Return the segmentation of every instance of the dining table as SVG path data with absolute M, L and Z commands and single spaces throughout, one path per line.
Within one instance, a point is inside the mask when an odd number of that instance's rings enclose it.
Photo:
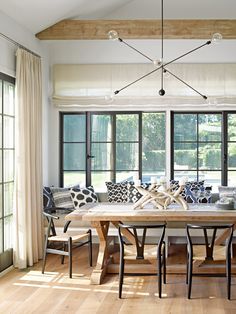
M 232 223 L 236 225 L 236 210 L 228 210 L 220 209 L 214 204 L 189 204 L 189 208 L 186 210 L 177 205 L 170 205 L 166 210 L 161 210 L 154 208 L 152 204 L 148 204 L 143 208 L 134 208 L 133 203 L 97 203 L 87 204 L 81 208 L 73 211 L 65 216 L 65 221 L 74 221 L 79 220 L 89 222 L 94 229 L 95 227 L 99 241 L 99 245 L 97 261 L 91 275 L 91 284 L 101 284 L 106 273 L 114 273 L 118 272 L 119 258 L 118 259 L 119 249 L 118 245 L 111 244 L 114 240 L 114 236 L 109 236 L 109 231 L 112 225 L 117 229 L 120 223 L 166 223 L 168 229 L 168 223 L 172 222 L 191 223 L 198 224 L 207 223 Z M 152 262 L 143 264 L 140 260 L 134 265 L 128 265 L 127 270 L 137 268 L 137 272 L 144 273 L 156 273 L 156 267 Z M 174 264 L 167 267 L 169 273 L 185 273 L 186 269 L 185 265 Z M 222 244 L 228 236 L 227 232 L 222 232 L 215 241 L 216 246 Z M 202 265 L 204 261 L 198 261 L 194 266 L 195 271 L 199 273 L 204 273 L 205 271 Z M 124 235 L 130 243 L 135 244 L 134 236 L 124 229 Z M 212 272 L 223 273 L 222 268 L 216 268 L 212 267 Z M 206 270 L 209 274 L 209 269 Z

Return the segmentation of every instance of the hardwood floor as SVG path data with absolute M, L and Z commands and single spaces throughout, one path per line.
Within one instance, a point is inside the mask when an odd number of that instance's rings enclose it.
M 88 266 L 87 253 L 87 248 L 83 247 L 74 254 L 73 263 L 73 279 L 68 278 L 68 265 L 66 260 L 65 265 L 61 265 L 59 256 L 49 255 L 47 261 L 45 274 L 41 275 L 41 263 L 36 264 L 35 266 L 22 271 L 16 269 L 7 274 L 0 279 L 0 313 L 71 313 L 88 314 L 97 313 L 128 314 L 133 313 L 184 314 L 199 314 L 203 313 L 212 314 L 219 314 L 224 313 L 231 314 L 236 313 L 236 278 L 233 276 L 232 285 L 232 301 L 226 300 L 226 281 L 224 277 L 193 277 L 192 300 L 186 300 L 186 291 L 185 276 L 181 275 L 167 275 L 167 283 L 163 288 L 163 298 L 159 299 L 157 295 L 157 281 L 155 276 L 126 276 L 124 281 L 123 296 L 122 300 L 118 299 L 118 275 L 107 275 L 104 284 L 99 286 L 90 284 L 89 277 L 92 269 Z M 97 249 L 95 245 L 94 255 L 96 259 Z

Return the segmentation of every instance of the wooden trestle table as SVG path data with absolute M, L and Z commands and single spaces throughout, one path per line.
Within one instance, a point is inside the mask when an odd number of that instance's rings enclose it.
M 117 228 L 120 222 L 132 223 L 133 222 L 148 222 L 157 223 L 166 222 L 168 227 L 168 222 L 201 223 L 236 223 L 236 210 L 218 210 L 214 204 L 190 204 L 189 210 L 184 210 L 174 205 L 166 210 L 159 210 L 155 208 L 149 207 L 142 209 L 133 209 L 133 203 L 120 203 L 116 204 L 110 203 L 96 203 L 87 205 L 80 209 L 76 210 L 64 217 L 68 221 L 81 220 L 90 222 L 92 227 L 96 229 L 99 240 L 99 251 L 96 265 L 93 270 L 91 276 L 91 284 L 101 284 L 104 276 L 107 272 L 115 273 L 118 269 L 117 259 L 115 251 L 111 252 L 109 246 L 109 227 L 111 224 Z M 136 266 L 136 272 L 144 273 L 156 273 L 155 266 L 152 262 L 148 263 L 151 265 L 142 265 L 139 259 L 135 265 L 129 265 L 133 272 Z M 185 273 L 186 265 L 169 265 L 166 270 L 170 273 Z M 202 262 L 199 262 L 194 265 L 194 272 L 204 273 L 204 267 L 201 266 Z M 220 244 L 227 238 L 227 234 L 224 231 L 216 240 L 216 244 Z M 131 243 L 134 243 L 134 238 L 128 233 L 123 235 L 125 235 Z M 217 270 L 215 269 L 209 270 L 213 273 L 218 272 L 225 272 L 224 267 Z M 206 273 L 210 273 L 208 268 Z

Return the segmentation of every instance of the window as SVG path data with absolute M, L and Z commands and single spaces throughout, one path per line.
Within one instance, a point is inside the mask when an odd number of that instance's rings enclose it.
M 236 113 L 228 113 L 227 118 L 227 151 L 226 149 L 227 157 L 227 162 L 228 166 L 227 173 L 227 185 L 230 186 L 235 186 L 236 184 Z
M 0 73 L 0 133 L 1 131 L 0 140 L 0 207 L 1 205 L 0 214 L 0 271 L 1 271 L 12 265 L 12 230 L 13 200 L 14 178 L 14 127 L 15 121 L 14 88 L 15 80 L 7 75 Z
M 66 186 L 78 183 L 85 184 L 92 184 L 98 192 L 106 189 L 105 182 L 111 180 L 117 182 L 125 180 L 133 180 L 138 177 L 145 181 L 149 181 L 151 175 L 160 176 L 165 174 L 165 113 L 152 113 L 132 112 L 126 113 L 121 112 L 117 113 L 61 113 L 61 185 Z
M 188 176 L 190 180 L 199 181 L 204 180 L 206 184 L 209 184 L 216 187 L 221 184 L 222 169 L 221 165 L 222 143 L 222 117 L 221 113 L 174 113 L 173 120 L 173 166 L 174 178 L 177 179 L 183 175 Z

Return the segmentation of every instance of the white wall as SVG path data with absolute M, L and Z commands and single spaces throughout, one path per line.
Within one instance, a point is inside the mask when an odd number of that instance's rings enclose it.
M 0 11 L 0 32 L 29 49 L 40 55 L 42 58 L 43 89 L 43 178 L 44 184 L 48 184 L 48 120 L 48 93 L 49 71 L 48 55 L 48 51 L 47 47 L 43 44 L 39 40 L 35 38 L 33 34 Z M 0 36 L 0 51 L 1 55 L 0 60 L 0 72 L 7 74 L 14 77 L 16 68 L 15 61 L 15 54 L 17 47 Z

